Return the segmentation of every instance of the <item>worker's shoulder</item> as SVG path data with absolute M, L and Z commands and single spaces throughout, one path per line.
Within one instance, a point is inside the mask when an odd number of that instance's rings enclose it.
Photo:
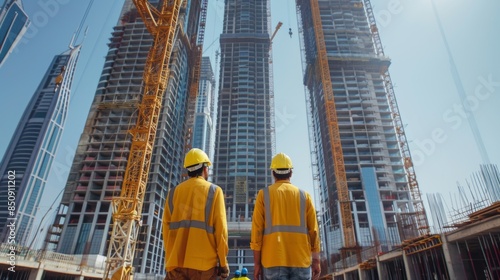
M 310 197 L 310 193 L 295 185 L 290 182 L 286 182 L 278 185 L 276 184 L 271 185 L 269 188 L 275 190 L 277 190 L 284 187 L 285 191 L 292 192 L 297 194 L 299 193 L 303 193 L 306 197 Z
M 212 185 L 212 183 L 200 177 L 193 177 L 195 178 L 190 178 L 179 184 L 176 188 L 179 189 L 197 187 L 199 187 L 207 189 Z
M 222 187 L 221 187 L 218 185 L 214 183 L 210 182 L 208 182 L 210 187 L 214 187 L 216 190 L 217 192 L 218 190 L 222 191 Z
M 268 187 L 270 190 L 274 190 L 291 191 L 295 191 L 299 192 L 301 190 L 300 188 L 289 181 L 279 181 Z

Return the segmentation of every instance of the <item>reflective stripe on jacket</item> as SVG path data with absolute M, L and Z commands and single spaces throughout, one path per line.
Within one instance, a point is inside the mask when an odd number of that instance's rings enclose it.
M 279 180 L 272 185 L 258 192 L 252 219 L 252 223 L 251 246 L 252 250 L 261 251 L 261 262 L 263 266 L 267 268 L 279 266 L 294 267 L 309 267 L 311 263 L 312 252 L 320 252 L 320 246 L 319 234 L 316 213 L 310 195 L 306 192 L 299 189 L 287 180 Z
M 205 271 L 216 267 L 220 258 L 220 265 L 225 266 L 227 262 L 226 257 L 228 252 L 227 233 L 227 224 L 224 200 L 222 189 L 200 177 L 189 179 L 170 190 L 167 196 L 162 222 L 167 272 L 179 267 Z

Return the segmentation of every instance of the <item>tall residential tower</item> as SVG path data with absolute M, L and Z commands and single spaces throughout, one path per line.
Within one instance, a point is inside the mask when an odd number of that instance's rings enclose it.
M 119 20 L 112 33 L 102 72 L 92 105 L 82 133 L 54 224 L 49 230 L 46 246 L 59 252 L 69 254 L 88 254 L 105 256 L 107 254 L 112 220 L 111 201 L 113 197 L 119 196 L 131 144 L 129 129 L 133 128 L 137 118 L 137 107 L 141 98 L 144 67 L 153 40 L 131 0 L 126 0 L 122 10 Z M 200 1 L 191 1 L 180 11 L 178 28 L 170 63 L 170 75 L 161 110 L 142 213 L 142 224 L 137 242 L 134 264 L 136 273 L 161 275 L 165 274 L 163 241 L 161 236 L 162 214 L 168 189 L 180 183 L 183 170 L 185 126 L 187 106 L 190 57 L 189 41 L 197 33 L 200 10 Z M 149 1 L 153 6 L 163 1 Z
M 221 53 L 216 144 L 214 163 L 214 181 L 224 189 L 228 219 L 230 255 L 228 259 L 232 271 L 243 266 L 253 266 L 253 254 L 249 247 L 251 220 L 257 191 L 273 183 L 269 167 L 274 151 L 275 136 L 274 131 L 274 104 L 270 57 L 270 0 L 229 0 L 225 1 L 223 31 L 220 37 Z
M 15 212 L 17 218 L 16 243 L 27 246 L 31 245 L 30 235 L 38 208 L 64 127 L 68 111 L 72 81 L 80 51 L 80 46 L 71 46 L 68 50 L 54 57 L 48 69 L 24 112 L 13 136 L 7 148 L 0 166 L 0 200 L 2 207 L 0 211 L 0 227 L 1 231 L 0 240 L 6 241 L 8 230 L 7 226 L 13 213 L 6 208 L 10 199 L 7 193 L 10 186 L 15 185 Z M 15 180 L 9 179 L 9 174 L 15 173 Z
M 23 9 L 22 5 L 21 0 L 6 0 L 3 5 L 0 9 L 0 68 L 7 57 L 13 50 L 24 34 L 27 30 L 30 23 L 28 16 Z
M 342 249 L 378 245 L 380 250 L 386 250 L 406 239 L 417 236 L 419 229 L 425 227 L 425 216 L 412 167 L 410 156 L 388 72 L 390 61 L 383 52 L 370 1 L 330 0 L 309 1 L 297 0 L 301 29 L 301 41 L 305 57 L 304 82 L 306 86 L 313 157 L 313 164 L 316 168 L 314 177 L 318 179 L 320 202 L 317 206 L 322 224 L 324 250 L 331 261 L 337 260 L 344 254 Z

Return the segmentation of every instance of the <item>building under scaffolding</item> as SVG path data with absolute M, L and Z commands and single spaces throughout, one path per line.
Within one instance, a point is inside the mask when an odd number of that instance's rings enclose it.
M 380 253 L 395 249 L 404 240 L 418 237 L 428 229 L 427 222 L 404 131 L 388 70 L 391 61 L 384 54 L 370 1 L 324 0 L 317 1 L 297 0 L 297 8 L 304 65 L 304 83 L 307 89 L 306 97 L 310 130 L 312 158 L 320 203 L 318 207 L 322 231 L 322 242 L 329 271 L 345 268 L 351 255 L 358 263 L 364 258 L 361 249 L 375 247 Z

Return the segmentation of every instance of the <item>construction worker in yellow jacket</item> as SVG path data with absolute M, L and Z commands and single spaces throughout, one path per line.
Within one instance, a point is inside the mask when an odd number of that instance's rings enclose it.
M 254 280 L 264 279 L 266 280 L 277 279 L 319 279 L 320 271 L 320 243 L 316 212 L 310 195 L 306 192 L 293 185 L 290 181 L 293 165 L 291 160 L 285 153 L 279 153 L 273 157 L 270 168 L 274 177 L 275 183 L 259 191 L 257 197 L 253 214 L 250 246 L 254 253 Z
M 224 196 L 221 188 L 207 181 L 211 162 L 205 152 L 199 149 L 193 148 L 185 156 L 184 166 L 187 170 L 189 178 L 174 188 L 170 189 L 167 195 L 162 224 L 166 261 L 167 279 L 188 279 L 193 280 L 200 279 L 216 279 L 218 275 L 222 278 L 227 278 L 229 274 L 229 268 L 227 260 L 228 248 L 228 236 Z

